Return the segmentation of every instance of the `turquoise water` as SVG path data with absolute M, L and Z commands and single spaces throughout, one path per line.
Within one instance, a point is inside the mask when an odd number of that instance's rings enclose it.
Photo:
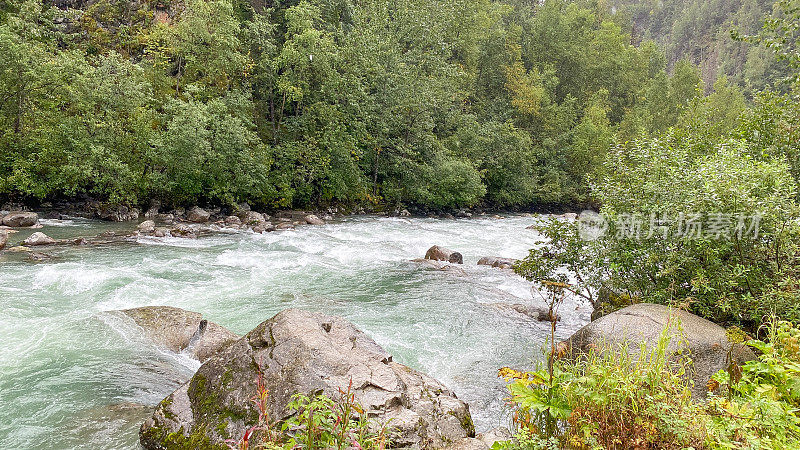
M 200 363 L 184 356 L 159 349 L 143 339 L 131 323 L 108 311 L 147 305 L 169 305 L 201 312 L 208 318 L 242 335 L 283 308 L 298 307 L 347 317 L 401 361 L 442 381 L 468 402 L 479 430 L 505 424 L 503 384 L 495 376 L 501 366 L 527 367 L 540 358 L 549 327 L 498 305 L 514 303 L 544 304 L 529 283 L 510 272 L 476 265 L 481 256 L 523 257 L 542 240 L 534 231 L 524 229 L 538 219 L 526 216 L 453 220 L 358 217 L 322 226 L 258 235 L 247 232 L 232 232 L 198 239 L 140 238 L 133 243 L 97 248 L 63 248 L 46 262 L 32 263 L 22 255 L 0 254 L 0 426 L 2 448 L 111 449 L 138 448 L 138 426 L 160 400 L 192 375 Z M 107 229 L 132 229 L 132 224 L 113 225 L 76 219 L 67 221 L 45 221 L 44 232 L 55 237 L 91 236 Z M 465 256 L 461 271 L 436 271 L 409 260 L 421 257 L 433 243 L 460 251 Z M 589 321 L 590 307 L 570 299 L 561 307 L 560 337 L 565 337 Z M 11 240 L 22 240 L 27 233 L 18 233 Z

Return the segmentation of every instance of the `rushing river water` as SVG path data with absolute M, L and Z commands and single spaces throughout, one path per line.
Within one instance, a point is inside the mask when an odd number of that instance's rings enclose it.
M 149 305 L 170 305 L 203 313 L 208 318 L 242 335 L 282 309 L 296 307 L 344 316 L 370 335 L 399 361 L 436 377 L 469 403 L 479 431 L 508 422 L 503 407 L 504 388 L 495 371 L 502 366 L 529 367 L 540 357 L 550 327 L 499 305 L 517 303 L 545 304 L 541 298 L 531 293 L 531 285 L 509 271 L 475 265 L 480 256 L 524 257 L 541 239 L 534 231 L 524 228 L 538 220 L 530 216 L 452 220 L 357 217 L 326 225 L 260 235 L 240 231 L 197 239 L 141 238 L 135 243 L 96 248 L 63 248 L 50 261 L 34 263 L 14 255 L 0 256 L 0 448 L 102 449 L 138 448 L 137 428 L 154 405 L 192 375 L 199 362 L 157 348 L 143 339 L 132 324 L 107 311 Z M 433 243 L 456 249 L 464 255 L 463 272 L 434 270 L 409 260 L 421 257 Z M 65 221 L 45 221 L 44 232 L 55 237 L 90 236 L 112 227 L 132 229 L 132 224 L 114 225 L 77 219 Z M 568 300 L 562 307 L 558 336 L 564 338 L 589 320 L 590 309 L 584 303 Z M 22 240 L 29 232 L 20 232 L 11 241 Z

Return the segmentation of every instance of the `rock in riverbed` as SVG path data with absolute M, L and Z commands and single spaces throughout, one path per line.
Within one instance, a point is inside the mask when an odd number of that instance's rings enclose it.
M 730 350 L 733 363 L 740 364 L 755 358 L 755 354 L 745 345 L 730 342 L 725 329 L 707 320 L 685 311 L 670 308 L 662 305 L 641 303 L 618 310 L 591 322 L 562 343 L 572 354 L 586 352 L 592 349 L 612 348 L 619 349 L 618 344 L 627 344 L 629 352 L 633 358 L 639 355 L 641 342 L 645 342 L 650 350 L 657 344 L 660 336 L 670 322 L 674 325 L 670 329 L 671 340 L 667 349 L 668 354 L 674 355 L 679 351 L 688 351 L 688 355 L 692 362 L 691 374 L 694 384 L 692 392 L 695 398 L 704 398 L 707 393 L 706 385 L 711 376 L 718 371 L 728 367 L 728 354 Z
M 248 210 L 241 213 L 240 217 L 243 225 L 252 226 L 263 225 L 268 221 L 267 217 L 260 213 L 253 211 Z
M 189 222 L 198 223 L 205 223 L 209 221 L 211 214 L 203 209 L 198 207 L 193 207 L 187 214 L 186 218 Z
M 52 245 L 58 242 L 52 238 L 41 232 L 35 232 L 23 241 L 24 244 L 30 246 Z
M 8 232 L 4 230 L 0 230 L 0 250 L 1 250 L 6 246 L 8 239 Z
M 463 257 L 461 253 L 454 251 L 448 249 L 437 245 L 435 245 L 428 249 L 425 255 L 425 259 L 435 260 L 440 261 L 446 261 L 452 263 L 463 264 Z
M 480 265 L 487 265 L 496 268 L 509 269 L 513 268 L 513 266 L 518 260 L 510 258 L 494 257 L 488 256 L 480 259 L 477 264 Z
M 237 340 L 238 336 L 220 325 L 203 319 L 200 313 L 167 306 L 151 306 L 124 310 L 120 311 L 132 319 L 144 332 L 145 336 L 159 346 L 175 352 L 185 352 L 202 362 L 206 360 L 226 346 Z
M 543 306 L 537 306 L 521 303 L 494 303 L 492 306 L 499 309 L 516 313 L 538 321 L 545 322 L 551 321 L 550 313 L 548 308 Z M 556 315 L 556 320 L 560 321 L 562 318 Z
M 37 213 L 31 212 L 15 211 L 17 212 L 11 212 L 4 216 L 2 220 L 2 224 L 11 227 L 29 227 L 37 225 L 39 218 Z
M 313 214 L 308 214 L 310 215 L 306 215 L 304 219 L 307 224 L 312 225 L 325 225 L 325 221 L 321 219 L 317 216 Z
M 267 406 L 269 417 L 278 421 L 288 419 L 294 413 L 287 408 L 292 395 L 324 393 L 332 398 L 339 398 L 341 389 L 346 391 L 350 382 L 356 399 L 376 421 L 387 423 L 394 431 L 393 447 L 444 448 L 450 443 L 475 434 L 468 406 L 439 382 L 424 374 L 392 361 L 392 357 L 364 333 L 342 318 L 299 310 L 285 310 L 262 324 L 203 364 L 193 378 L 161 402 L 151 418 L 144 423 L 140 431 L 140 441 L 146 449 L 167 448 L 166 442 L 191 447 L 193 442 L 205 442 L 207 447 L 217 446 L 223 449 L 225 440 L 242 436 L 246 429 L 254 424 L 257 412 L 251 399 L 256 391 L 255 378 L 260 371 L 269 394 Z
M 155 230 L 155 222 L 152 220 L 146 220 L 139 224 L 137 228 L 139 233 L 144 234 L 152 234 Z

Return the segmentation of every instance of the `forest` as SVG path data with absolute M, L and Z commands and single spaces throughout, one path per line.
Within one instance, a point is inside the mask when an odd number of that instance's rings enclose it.
M 690 129 L 701 116 L 709 121 L 706 131 L 721 139 L 736 133 L 737 119 L 787 101 L 789 64 L 743 38 L 758 31 L 769 6 L 755 1 L 725 2 L 725 9 L 701 2 L 628 2 L 562 1 L 316 0 L 269 2 L 234 0 L 59 1 L 51 2 L 3 0 L 0 4 L 0 197 L 33 204 L 59 199 L 91 198 L 112 204 L 143 205 L 154 199 L 170 205 L 210 204 L 223 206 L 244 202 L 266 209 L 342 204 L 387 208 L 404 203 L 438 210 L 469 207 L 526 208 L 590 204 L 588 176 L 598 171 L 609 149 L 676 128 Z M 709 69 L 713 52 L 717 68 Z
M 800 431 L 800 0 L 44 0 L 0 0 L 0 188 L 1 248 L 0 301 L 9 378 L 0 380 L 0 399 L 15 407 L 0 412 L 19 448 L 67 439 L 111 449 L 120 442 L 152 448 L 376 449 L 396 447 L 500 450 L 611 449 L 798 449 Z M 89 201 L 152 210 L 141 223 L 109 224 L 51 211 L 53 203 Z M 127 315 L 159 340 L 179 329 L 172 354 L 124 337 L 108 314 Z M 163 356 L 208 350 L 168 383 Z M 416 369 L 434 370 L 468 396 L 474 409 L 443 385 Z M 475 430 L 502 416 L 510 428 L 490 439 Z M 111 429 L 120 402 L 136 412 L 123 428 Z M 215 319 L 235 326 L 236 333 L 178 306 L 209 310 Z M 102 423 L 97 441 L 80 434 L 84 423 Z M 334 218 L 334 208 L 384 213 Z M 218 333 L 212 349 L 194 348 L 207 334 Z M 406 367 L 380 347 L 391 344 Z M 253 321 L 284 309 L 255 328 Z

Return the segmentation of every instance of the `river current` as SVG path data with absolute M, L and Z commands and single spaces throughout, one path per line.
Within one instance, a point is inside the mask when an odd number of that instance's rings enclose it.
M 504 383 L 496 377 L 498 367 L 528 368 L 541 359 L 550 327 L 502 305 L 521 303 L 545 306 L 544 302 L 527 281 L 506 270 L 475 265 L 481 256 L 523 257 L 543 240 L 536 232 L 525 228 L 540 219 L 533 216 L 486 217 L 456 220 L 355 217 L 328 224 L 266 234 L 237 231 L 197 239 L 141 237 L 134 243 L 101 247 L 60 249 L 51 260 L 34 263 L 19 255 L 0 254 L 0 447 L 19 449 L 138 449 L 138 427 L 159 401 L 191 376 L 200 363 L 183 355 L 159 349 L 141 337 L 133 324 L 108 311 L 150 305 L 169 305 L 203 313 L 205 317 L 241 335 L 285 308 L 302 308 L 343 316 L 357 325 L 394 356 L 395 360 L 427 373 L 453 389 L 470 406 L 478 431 L 507 423 Z M 54 237 L 92 236 L 108 229 L 132 229 L 134 224 L 113 224 L 76 219 L 44 222 L 43 232 Z M 437 270 L 411 261 L 436 243 L 464 254 L 462 270 Z M 569 298 L 562 306 L 557 336 L 563 339 L 589 321 L 590 306 Z M 29 231 L 12 235 L 12 243 L 25 238 Z

